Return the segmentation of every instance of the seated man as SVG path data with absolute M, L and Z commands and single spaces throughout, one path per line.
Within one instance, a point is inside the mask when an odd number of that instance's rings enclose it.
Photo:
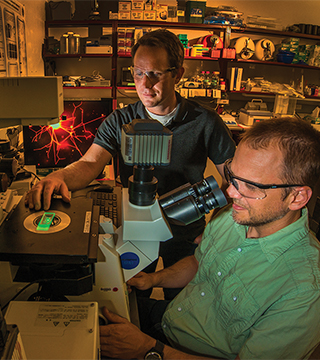
M 142 332 L 131 323 L 103 309 L 110 324 L 100 328 L 102 354 L 114 358 L 156 358 L 155 355 L 146 355 L 154 346 L 162 359 L 198 359 L 202 357 L 232 359 L 307 359 L 320 341 L 320 272 L 319 265 L 320 245 L 309 229 L 307 204 L 312 194 L 312 189 L 320 175 L 320 133 L 305 121 L 292 118 L 281 118 L 257 123 L 245 133 L 232 159 L 226 161 L 224 169 L 229 186 L 227 192 L 233 204 L 222 209 L 206 227 L 202 240 L 194 255 L 183 259 L 169 268 L 150 274 L 140 273 L 129 281 L 129 285 L 144 289 L 154 286 L 185 287 L 167 307 L 162 317 L 157 338 L 167 343 L 164 347 L 161 342 Z M 155 317 L 152 312 L 146 316 L 151 320 Z

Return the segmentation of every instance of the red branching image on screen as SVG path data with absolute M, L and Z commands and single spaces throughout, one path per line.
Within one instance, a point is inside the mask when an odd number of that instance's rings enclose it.
M 24 138 L 25 160 L 25 164 L 30 165 L 35 165 L 38 167 L 63 167 L 79 159 L 85 153 L 92 143 L 96 132 L 101 123 L 110 112 L 108 103 L 97 101 L 80 101 L 78 102 L 65 102 L 65 107 L 64 112 L 61 117 L 59 123 L 46 126 L 32 126 L 24 127 L 23 133 Z

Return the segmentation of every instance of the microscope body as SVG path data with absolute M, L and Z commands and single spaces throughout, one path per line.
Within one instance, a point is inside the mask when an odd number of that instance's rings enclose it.
M 157 200 L 151 205 L 145 206 L 139 206 L 132 204 L 129 200 L 128 189 L 123 189 L 122 196 L 122 225 L 115 230 L 111 220 L 102 216 L 100 218 L 100 224 L 101 234 L 99 235 L 98 252 L 98 261 L 95 265 L 95 282 L 91 292 L 78 296 L 69 296 L 70 301 L 97 301 L 101 309 L 104 305 L 110 310 L 130 320 L 130 309 L 126 281 L 141 271 L 148 265 L 158 258 L 159 246 L 160 241 L 165 241 L 172 237 L 171 229 L 164 216 Z

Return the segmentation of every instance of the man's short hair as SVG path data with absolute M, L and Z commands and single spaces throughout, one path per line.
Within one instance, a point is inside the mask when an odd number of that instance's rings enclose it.
M 283 118 L 276 118 L 256 123 L 244 133 L 241 139 L 241 143 L 243 142 L 251 148 L 256 150 L 261 149 L 266 149 L 270 146 L 277 146 L 283 154 L 283 172 L 282 176 L 284 181 L 289 184 L 297 184 L 306 185 L 313 188 L 320 177 L 320 132 L 315 129 L 312 125 L 304 120 L 293 117 L 285 117 Z
M 134 45 L 131 50 L 132 58 L 133 60 L 137 50 L 141 46 L 145 46 L 163 48 L 167 51 L 169 62 L 169 66 L 178 69 L 183 66 L 184 56 L 184 49 L 182 44 L 178 37 L 173 33 L 165 29 L 159 29 L 154 31 L 148 32 L 139 39 Z

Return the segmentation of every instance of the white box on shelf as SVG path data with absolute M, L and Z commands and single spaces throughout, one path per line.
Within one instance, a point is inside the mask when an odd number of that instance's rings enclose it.
M 130 10 L 128 11 L 119 11 L 118 16 L 119 20 L 130 20 L 131 18 L 131 12 Z
M 132 10 L 131 13 L 131 20 L 142 20 L 144 19 L 144 15 L 142 10 Z
M 144 10 L 144 1 L 142 0 L 132 0 L 131 7 L 132 10 Z
M 130 11 L 131 9 L 131 2 L 127 1 L 123 2 L 124 1 L 120 1 L 119 4 L 118 8 L 119 12 L 126 11 Z
M 145 10 L 143 13 L 144 17 L 144 20 L 151 21 L 155 21 L 156 19 L 156 11 L 152 10 L 148 11 Z
M 112 46 L 108 45 L 101 45 L 99 46 L 87 46 L 86 49 L 86 54 L 112 54 Z

